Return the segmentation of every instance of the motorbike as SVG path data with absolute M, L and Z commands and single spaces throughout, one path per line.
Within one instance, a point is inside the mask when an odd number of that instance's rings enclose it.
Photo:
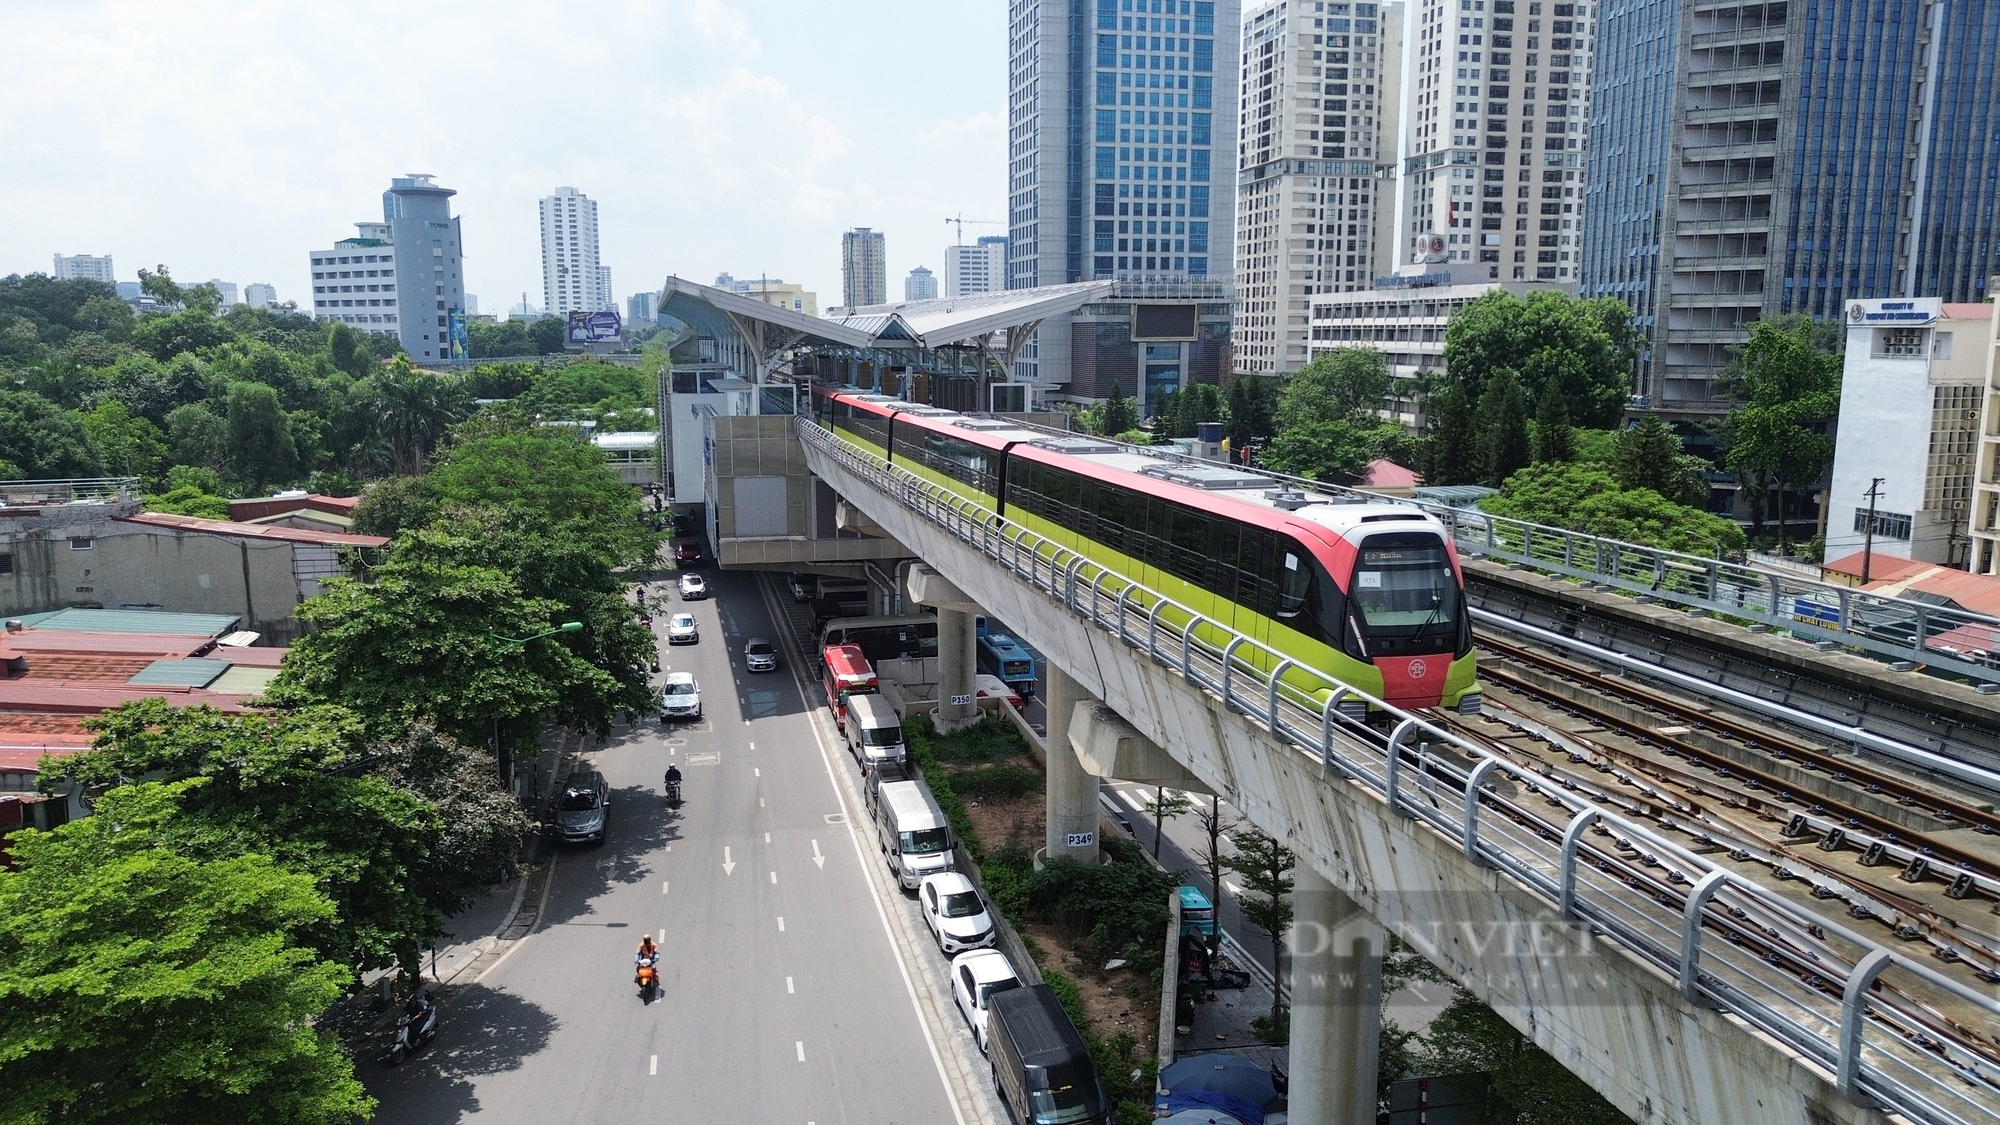
M 667 780 L 665 784 L 665 798 L 668 805 L 673 808 L 679 808 L 682 803 L 681 785 L 679 781 Z
M 659 984 L 655 958 L 643 958 L 638 961 L 635 977 L 641 1000 L 649 1004 L 653 1000 Z
M 426 1045 L 436 1036 L 439 1017 L 439 1006 L 433 1001 L 426 1000 L 415 1015 L 407 1011 L 399 1016 L 394 1042 L 389 1053 L 388 1062 L 392 1065 L 400 1064 L 409 1054 Z

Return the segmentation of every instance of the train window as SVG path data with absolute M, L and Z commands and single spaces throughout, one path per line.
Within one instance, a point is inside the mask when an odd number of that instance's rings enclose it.
M 1132 498 L 1128 490 L 1118 486 L 1105 484 L 1098 488 L 1099 507 L 1094 538 L 1116 551 L 1131 555 L 1126 528 Z
M 1179 576 L 1191 582 L 1200 583 L 1207 563 L 1210 537 L 1209 521 L 1203 515 L 1173 505 L 1171 511 L 1171 539 L 1175 557 L 1170 569 Z
M 1311 587 L 1312 571 L 1300 554 L 1292 550 L 1284 550 L 1282 558 L 1277 615 L 1282 618 L 1297 617 L 1304 607 Z

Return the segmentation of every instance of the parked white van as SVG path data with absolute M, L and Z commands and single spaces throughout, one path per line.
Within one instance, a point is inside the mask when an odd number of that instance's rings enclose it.
M 928 787 L 922 780 L 886 782 L 879 787 L 876 816 L 880 844 L 892 871 L 905 889 L 914 891 L 926 875 L 954 870 L 952 829 Z
M 876 767 L 885 762 L 901 762 L 906 760 L 906 749 L 900 719 L 892 705 L 881 695 L 861 694 L 848 697 L 848 714 L 845 730 L 850 752 L 865 769 Z

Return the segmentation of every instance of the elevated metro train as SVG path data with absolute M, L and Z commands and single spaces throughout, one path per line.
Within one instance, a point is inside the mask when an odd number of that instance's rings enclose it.
M 925 478 L 1310 667 L 1397 707 L 1443 707 L 1474 714 L 1480 706 L 1462 576 L 1449 536 L 1439 520 L 1411 506 L 1357 502 L 1285 490 L 1274 478 L 1232 467 L 1163 459 L 1102 439 L 1030 431 L 1005 420 L 967 415 L 881 396 L 820 387 L 813 400 L 817 419 L 843 441 Z

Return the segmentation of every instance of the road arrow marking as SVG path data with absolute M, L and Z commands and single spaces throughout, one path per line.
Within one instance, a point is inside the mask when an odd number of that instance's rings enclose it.
M 823 870 L 824 866 L 825 858 L 821 853 L 816 839 L 812 840 L 813 858 L 818 868 Z
M 726 875 L 732 874 L 734 865 L 731 853 L 731 849 L 725 845 L 725 857 L 723 865 Z

